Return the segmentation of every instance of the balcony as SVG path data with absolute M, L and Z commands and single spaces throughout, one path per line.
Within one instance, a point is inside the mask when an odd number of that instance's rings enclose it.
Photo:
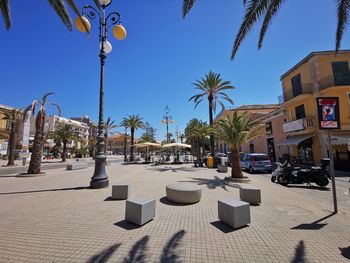
M 319 87 L 320 91 L 331 87 L 337 86 L 350 85 L 350 74 L 346 74 L 341 77 L 335 80 L 334 76 L 332 75 L 328 76 L 324 78 L 319 81 Z
M 300 95 L 305 94 L 312 94 L 312 87 L 311 83 L 305 83 L 301 85 L 301 92 L 300 90 L 297 94 L 293 89 L 288 90 L 283 93 L 283 101 L 286 102 Z
M 309 117 L 305 117 L 307 118 L 304 118 L 289 122 L 285 123 L 282 126 L 284 134 L 285 133 L 300 131 L 305 130 L 313 130 L 316 128 L 316 124 L 317 124 L 314 119 L 315 118 Z

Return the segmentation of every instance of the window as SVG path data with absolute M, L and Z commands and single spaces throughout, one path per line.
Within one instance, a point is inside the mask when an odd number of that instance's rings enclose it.
M 350 74 L 349 70 L 348 63 L 347 61 L 343 62 L 333 62 L 332 65 L 334 80 L 334 82 L 336 86 L 341 85 L 350 85 Z
M 305 118 L 305 111 L 304 104 L 300 105 L 295 108 L 295 113 L 297 121 L 299 119 Z
M 254 153 L 254 143 L 250 143 L 249 147 L 249 151 L 250 153 Z
M 266 135 L 271 135 L 272 133 L 272 123 L 271 122 L 267 122 L 265 125 L 266 129 Z
M 302 88 L 301 79 L 301 75 L 299 74 L 295 76 L 291 79 L 292 87 L 293 97 L 297 96 L 301 94 L 302 94 Z
M 11 121 L 10 120 L 6 120 L 6 131 L 11 131 Z
M 350 113 L 350 92 L 347 92 L 347 97 L 348 103 L 349 111 Z

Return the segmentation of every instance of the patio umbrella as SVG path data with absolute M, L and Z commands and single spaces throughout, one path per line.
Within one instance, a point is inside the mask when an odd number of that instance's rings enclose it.
M 178 147 L 187 148 L 191 148 L 191 145 L 187 144 L 179 143 L 171 143 L 163 145 L 163 148 L 167 148 Z
M 148 148 L 150 147 L 161 148 L 162 146 L 161 144 L 157 143 L 147 142 L 143 142 L 145 143 L 134 144 L 133 147 L 142 148 L 146 148 L 146 158 L 148 155 Z

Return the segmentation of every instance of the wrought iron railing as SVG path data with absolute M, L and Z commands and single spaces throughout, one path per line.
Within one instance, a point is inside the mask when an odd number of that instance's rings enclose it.
M 283 93 L 284 102 L 286 102 L 297 96 L 301 94 L 312 94 L 312 87 L 311 83 L 303 83 L 302 86 L 301 91 L 298 93 L 296 95 L 294 91 L 293 93 L 293 89 L 287 90 L 287 91 Z

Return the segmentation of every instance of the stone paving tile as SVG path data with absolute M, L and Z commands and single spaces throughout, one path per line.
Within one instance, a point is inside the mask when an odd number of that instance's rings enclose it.
M 341 254 L 339 248 L 350 247 L 350 211 L 343 211 L 316 224 L 312 223 L 330 214 L 330 204 L 323 202 L 322 196 L 331 192 L 323 193 L 308 199 L 306 194 L 312 194 L 312 190 L 307 189 L 303 192 L 271 183 L 268 178 L 260 175 L 250 175 L 253 183 L 262 189 L 262 204 L 258 206 L 251 206 L 251 224 L 247 227 L 234 231 L 217 220 L 217 200 L 226 197 L 239 198 L 239 192 L 237 188 L 224 184 L 223 175 L 219 175 L 216 171 L 188 166 L 162 166 L 156 167 L 135 165 L 123 166 L 119 164 L 112 164 L 106 168 L 110 179 L 110 188 L 95 190 L 83 188 L 88 185 L 93 172 L 92 168 L 76 171 L 51 170 L 46 176 L 29 178 L 1 178 L 0 193 L 0 262 L 92 262 L 97 259 L 102 259 L 106 262 L 126 262 L 139 257 L 144 262 L 167 262 L 173 255 L 178 262 L 291 262 L 299 255 L 303 256 L 310 262 L 349 262 Z M 111 194 L 111 185 L 119 181 L 129 181 L 132 188 L 131 196 L 151 196 L 156 198 L 156 218 L 139 229 L 124 221 L 125 201 L 105 201 Z M 171 204 L 164 198 L 166 184 L 177 181 L 191 181 L 203 186 L 202 200 L 197 204 L 181 206 Z M 321 227 L 317 230 L 292 229 L 298 226 Z

